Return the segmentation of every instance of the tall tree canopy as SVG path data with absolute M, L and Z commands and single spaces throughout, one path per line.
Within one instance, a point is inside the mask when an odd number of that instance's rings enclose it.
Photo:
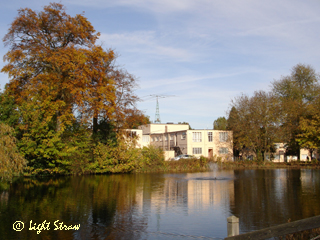
M 228 129 L 233 130 L 234 141 L 235 147 L 239 150 L 244 147 L 249 148 L 256 153 L 257 157 L 265 158 L 265 154 L 272 151 L 274 144 L 278 139 L 277 135 L 278 133 L 280 109 L 276 98 L 270 93 L 262 91 L 256 91 L 252 97 L 243 94 L 232 101 L 232 108 L 229 114 L 228 125 Z
M 75 111 L 87 117 L 96 117 L 100 114 L 111 116 L 114 110 L 115 92 L 113 79 L 107 74 L 110 64 L 115 58 L 113 51 L 104 51 L 101 46 L 95 44 L 99 35 L 87 19 L 79 14 L 74 17 L 68 16 L 62 4 L 52 3 L 39 13 L 28 8 L 20 9 L 16 18 L 11 25 L 3 40 L 10 49 L 3 59 L 8 62 L 2 69 L 2 72 L 7 73 L 10 78 L 7 90 L 13 95 L 18 104 L 34 99 L 50 102 L 51 110 L 46 111 L 57 119 L 57 130 L 70 122 Z
M 227 130 L 227 119 L 224 117 L 220 117 L 216 119 L 213 124 L 213 129 L 216 130 Z
M 70 155 L 82 152 L 91 153 L 89 143 L 86 139 L 94 134 L 88 133 L 89 128 L 97 129 L 98 118 L 111 120 L 115 118 L 116 102 L 116 78 L 114 63 L 116 54 L 111 50 L 104 50 L 101 46 L 96 44 L 99 35 L 88 20 L 81 13 L 73 17 L 67 14 L 63 5 L 58 3 L 51 3 L 41 11 L 37 12 L 27 8 L 18 10 L 18 15 L 11 24 L 8 31 L 3 40 L 9 50 L 4 57 L 6 64 L 1 71 L 9 75 L 9 82 L 6 86 L 5 92 L 1 95 L 1 104 L 10 103 L 9 107 L 0 107 L 1 120 L 18 128 L 19 140 L 17 144 L 22 154 L 28 161 L 28 165 L 37 169 L 64 169 L 75 165 L 79 158 Z M 11 117 L 7 114 L 11 109 L 18 112 L 15 117 Z
M 297 141 L 298 137 L 302 134 L 302 130 L 300 127 L 300 119 L 305 117 L 308 112 L 309 105 L 313 104 L 314 99 L 319 95 L 319 76 L 311 66 L 302 64 L 298 64 L 293 67 L 290 75 L 282 77 L 281 79 L 273 82 L 272 85 L 272 91 L 279 100 L 281 108 L 281 120 L 282 124 L 281 129 L 283 133 L 282 136 L 282 141 L 287 143 L 289 151 L 288 154 L 296 155 L 300 158 L 301 141 Z

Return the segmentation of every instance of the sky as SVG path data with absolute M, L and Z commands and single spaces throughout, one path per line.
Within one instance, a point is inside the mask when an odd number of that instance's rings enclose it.
M 135 76 L 139 85 L 135 92 L 141 99 L 137 104 L 137 108 L 141 110 L 154 122 L 156 111 L 156 98 L 149 95 L 160 95 L 159 106 L 161 122 L 188 122 L 194 129 L 212 129 L 214 120 L 220 117 L 227 117 L 232 99 L 243 94 L 253 95 L 254 91 L 262 90 L 269 91 L 273 81 L 290 74 L 292 67 L 300 63 L 310 65 L 319 73 L 320 53 L 320 0 L 270 0 L 266 1 L 246 0 L 92 0 L 61 0 L 68 14 L 72 16 L 83 13 L 101 35 L 98 41 L 106 49 L 113 49 L 118 55 L 117 64 Z M 0 0 L 0 35 L 2 39 L 16 16 L 18 9 L 27 7 L 39 12 L 52 1 L 42 0 Z M 0 72 L 0 86 L 2 90 L 9 81 L 9 76 Z M 0 55 L 4 56 L 9 49 L 0 42 Z M 2 60 L 0 69 L 6 64 Z

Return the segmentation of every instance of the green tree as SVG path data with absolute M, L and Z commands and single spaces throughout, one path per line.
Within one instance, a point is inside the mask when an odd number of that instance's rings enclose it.
M 300 118 L 299 125 L 300 134 L 298 134 L 297 142 L 299 143 L 301 147 L 306 148 L 310 150 L 310 154 L 312 157 L 312 152 L 317 149 L 320 149 L 320 95 L 318 95 L 314 101 L 306 107 L 306 111 L 304 115 Z
M 228 128 L 234 131 L 233 132 L 236 147 L 239 151 L 245 147 L 250 149 L 256 154 L 257 158 L 265 159 L 266 154 L 273 151 L 273 144 L 278 138 L 278 127 L 280 123 L 278 117 L 280 113 L 276 98 L 270 93 L 262 91 L 256 91 L 252 97 L 243 94 L 232 101 L 232 108 L 229 114 Z
M 239 120 L 239 115 L 237 110 L 233 105 L 229 113 L 229 115 L 227 121 L 227 130 L 229 130 L 233 131 L 233 152 L 234 156 L 238 157 L 240 153 L 244 146 L 244 142 L 243 137 L 244 139 L 245 135 L 241 129 L 239 129 L 237 125 Z
M 227 130 L 227 119 L 224 117 L 220 117 L 216 119 L 213 124 L 213 129 L 216 130 Z
M 306 116 L 308 106 L 316 97 L 319 93 L 319 76 L 310 65 L 298 64 L 293 67 L 290 75 L 282 77 L 281 79 L 273 82 L 272 85 L 272 91 L 279 100 L 281 108 L 281 129 L 282 135 L 281 140 L 287 143 L 287 150 L 288 154 L 297 155 L 300 160 L 300 154 L 301 142 L 297 141 L 298 137 L 302 134 L 302 130 L 300 127 L 300 120 Z
M 20 112 L 18 111 L 17 106 L 15 103 L 14 97 L 7 91 L 3 91 L 5 92 L 0 92 L 0 122 L 2 122 L 7 124 L 10 126 L 15 128 L 19 123 L 20 116 Z

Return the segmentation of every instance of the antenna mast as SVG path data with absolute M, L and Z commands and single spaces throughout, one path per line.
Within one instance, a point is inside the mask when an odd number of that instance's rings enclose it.
M 156 106 L 155 123 L 161 123 L 160 117 L 159 108 L 158 96 L 156 96 L 157 103 Z
M 148 100 L 154 98 L 156 98 L 156 108 L 155 119 L 154 123 L 161 123 L 160 115 L 159 106 L 159 101 L 158 99 L 160 98 L 173 97 L 176 95 L 161 95 L 151 94 L 153 95 L 144 96 L 149 98 L 148 99 Z

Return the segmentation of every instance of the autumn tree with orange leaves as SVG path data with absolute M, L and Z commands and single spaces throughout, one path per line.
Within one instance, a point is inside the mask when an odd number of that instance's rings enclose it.
M 10 49 L 4 57 L 6 64 L 0 71 L 9 75 L 9 81 L 2 96 L 10 96 L 12 109 L 19 112 L 19 121 L 13 120 L 18 125 L 19 133 L 18 145 L 23 155 L 28 161 L 28 166 L 37 169 L 45 169 L 50 172 L 60 169 L 83 171 L 81 166 L 86 165 L 92 155 L 94 144 L 89 140 L 104 128 L 108 131 L 132 126 L 125 121 L 129 118 L 131 122 L 145 122 L 146 118 L 135 106 L 138 97 L 132 92 L 136 86 L 135 77 L 114 65 L 116 57 L 112 50 L 104 50 L 96 42 L 100 34 L 96 32 L 90 22 L 81 13 L 73 17 L 66 13 L 63 5 L 58 3 L 51 3 L 39 12 L 26 8 L 18 10 L 18 14 L 3 39 L 5 45 Z M 1 102 L 9 101 L 5 99 Z M 106 138 L 106 134 L 101 138 Z
M 63 5 L 56 3 L 44 7 L 44 11 L 36 12 L 27 8 L 18 10 L 18 16 L 13 22 L 3 40 L 10 49 L 3 59 L 8 62 L 1 71 L 7 73 L 10 78 L 7 90 L 14 95 L 17 104 L 30 101 L 35 98 L 42 102 L 48 100 L 49 108 L 46 113 L 56 120 L 56 131 L 63 130 L 73 119 L 73 112 L 77 111 L 84 119 L 96 117 L 100 114 L 111 117 L 114 110 L 115 92 L 113 79 L 108 77 L 109 66 L 115 57 L 113 51 L 104 51 L 101 46 L 95 45 L 99 35 L 87 19 L 82 15 L 70 16 L 66 14 Z

